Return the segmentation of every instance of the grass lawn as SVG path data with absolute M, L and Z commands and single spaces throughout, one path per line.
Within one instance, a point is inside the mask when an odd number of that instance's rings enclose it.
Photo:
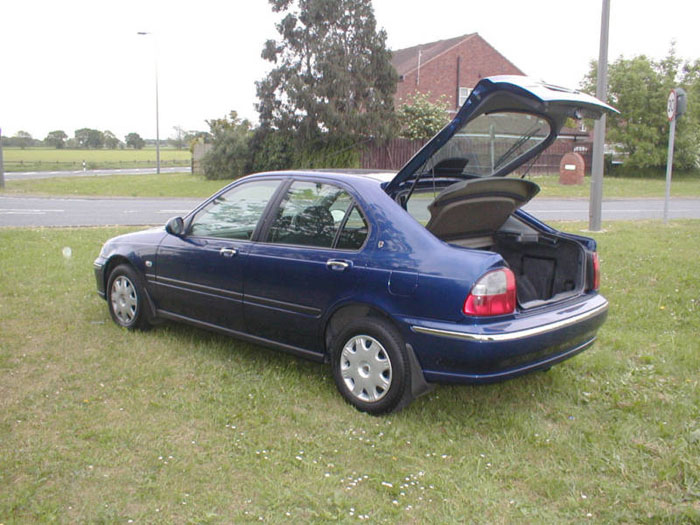
M 129 229 L 0 229 L 0 371 L 0 523 L 58 522 L 213 523 L 326 521 L 388 523 L 484 522 L 489 523 L 687 523 L 700 521 L 700 356 L 698 349 L 700 286 L 697 256 L 700 221 L 675 221 L 668 225 L 640 221 L 605 223 L 606 232 L 598 234 L 604 278 L 602 291 L 611 302 L 610 316 L 595 347 L 549 371 L 490 386 L 439 387 L 399 413 L 379 419 L 356 412 L 337 394 L 327 367 L 188 327 L 166 324 L 146 333 L 130 333 L 112 324 L 105 303 L 95 295 L 91 264 L 105 238 Z M 563 228 L 579 233 L 584 224 L 566 223 Z M 66 246 L 73 251 L 68 259 L 61 254 Z
M 665 194 L 665 178 L 640 178 L 606 177 L 603 183 L 603 190 L 604 198 L 641 198 L 652 197 L 663 198 Z M 542 188 L 538 197 L 567 198 L 588 198 L 590 194 L 591 177 L 586 177 L 582 185 L 567 186 L 559 184 L 559 176 L 547 175 L 537 176 L 533 175 L 530 179 Z M 700 197 L 700 176 L 679 176 L 672 180 L 671 193 L 672 197 Z
M 112 168 L 148 167 L 155 166 L 156 160 L 156 147 L 151 147 L 140 150 L 127 149 L 121 150 L 112 150 L 104 149 L 98 150 L 39 148 L 4 148 L 3 150 L 4 168 L 7 172 L 18 171 L 39 171 L 72 170 L 82 169 L 82 164 L 85 160 L 87 169 Z M 189 166 L 191 155 L 189 150 L 179 150 L 161 147 L 161 164 L 165 166 Z
M 33 180 L 7 181 L 4 192 L 16 194 L 79 195 L 88 196 L 207 197 L 231 181 L 230 180 L 210 181 L 198 176 L 183 174 L 139 175 L 120 175 L 93 177 L 68 177 Z M 665 181 L 660 179 L 616 178 L 610 177 L 604 180 L 604 198 L 665 197 Z M 585 184 L 578 186 L 563 186 L 558 183 L 558 176 L 534 176 L 530 179 L 540 185 L 541 191 L 538 198 L 588 198 L 590 194 L 590 178 L 586 178 Z M 700 197 L 700 177 L 680 177 L 672 182 L 672 197 Z
M 183 173 L 164 174 L 94 176 L 82 177 L 66 177 L 30 180 L 6 181 L 5 194 L 21 194 L 83 196 L 117 196 L 140 197 L 185 197 L 204 198 L 210 196 L 230 182 L 230 180 L 219 180 L 211 181 L 199 176 Z

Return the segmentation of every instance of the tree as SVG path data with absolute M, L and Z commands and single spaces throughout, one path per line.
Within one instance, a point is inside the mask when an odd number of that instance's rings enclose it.
M 120 146 L 121 142 L 111 131 L 107 130 L 103 132 L 104 140 L 104 144 L 106 148 L 111 149 L 116 149 Z
M 250 152 L 248 145 L 251 134 L 250 122 L 239 118 L 236 111 L 231 111 L 228 116 L 221 119 L 214 119 L 207 121 L 212 137 L 213 148 L 205 155 L 202 164 L 206 179 L 227 179 L 236 178 L 244 175 L 250 160 Z
M 397 111 L 397 116 L 400 128 L 400 136 L 404 138 L 426 140 L 431 138 L 449 122 L 448 112 L 448 105 L 443 96 L 436 104 L 429 101 L 429 94 L 417 93 L 408 99 L 407 103 L 399 107 Z
M 65 142 L 68 136 L 63 130 L 56 130 L 48 133 L 44 141 L 46 145 L 53 147 L 57 149 L 63 149 L 65 146 Z
M 127 146 L 139 150 L 144 148 L 145 142 L 138 133 L 132 132 L 125 136 L 125 141 Z
M 74 132 L 76 142 L 79 148 L 88 149 L 99 149 L 103 147 L 104 143 L 104 134 L 98 130 L 87 128 L 82 128 Z
M 184 131 L 182 127 L 178 126 L 173 126 L 174 134 L 170 139 L 171 144 L 178 150 L 182 150 L 187 144 L 186 135 L 187 137 L 187 132 Z
M 390 62 L 390 53 L 386 48 L 386 34 L 384 30 L 377 31 L 371 0 L 269 0 L 273 11 L 285 15 L 276 27 L 281 37 L 281 41 L 267 40 L 261 56 L 276 65 L 265 78 L 256 83 L 261 126 L 293 133 L 302 140 L 315 139 L 324 133 L 337 138 L 356 139 L 369 136 L 387 136 L 392 129 L 393 99 L 396 82 L 396 74 Z
M 666 166 L 669 124 L 666 114 L 666 102 L 671 89 L 680 86 L 692 91 L 700 76 L 695 71 L 692 64 L 683 65 L 676 56 L 672 45 L 667 57 L 657 62 L 643 55 L 627 59 L 620 57 L 608 67 L 608 102 L 620 111 L 620 115 L 609 117 L 608 122 L 607 141 L 617 146 L 626 157 L 625 165 L 634 168 L 658 168 Z M 700 128 L 696 114 L 690 113 L 677 121 L 674 161 L 674 166 L 680 169 L 690 169 L 698 166 L 700 146 Z M 594 95 L 597 75 L 597 63 L 592 61 L 590 71 L 584 79 L 581 88 Z
M 18 131 L 13 138 L 13 145 L 24 149 L 33 145 L 34 144 L 34 140 L 30 133 L 23 131 Z

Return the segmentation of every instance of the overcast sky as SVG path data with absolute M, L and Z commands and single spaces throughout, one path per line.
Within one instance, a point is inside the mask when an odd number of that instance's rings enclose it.
M 72 136 L 75 129 L 86 127 L 112 131 L 121 138 L 132 130 L 148 138 L 155 137 L 155 72 L 156 38 L 160 89 L 160 137 L 172 136 L 175 125 L 188 129 L 208 129 L 204 119 L 221 118 L 232 109 L 255 121 L 255 81 L 263 77 L 270 66 L 259 57 L 265 40 L 276 37 L 275 18 L 265 0 L 228 1 L 124 0 L 119 2 L 67 0 L 35 1 L 4 1 L 0 13 L 0 127 L 5 136 L 24 130 L 41 139 L 51 130 L 62 129 Z M 388 46 L 394 49 L 477 32 L 528 75 L 567 87 L 577 87 L 592 59 L 598 56 L 602 0 L 502 0 L 477 2 L 468 0 L 373 0 L 378 24 L 388 32 Z M 700 31 L 697 26 L 700 4 L 695 0 L 611 0 L 610 60 L 642 54 L 657 58 L 663 57 L 675 39 L 679 56 L 688 59 L 700 58 Z M 137 36 L 137 31 L 150 31 L 157 36 Z

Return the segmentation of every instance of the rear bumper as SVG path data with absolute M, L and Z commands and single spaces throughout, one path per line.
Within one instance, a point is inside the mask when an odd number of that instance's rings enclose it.
M 414 319 L 404 319 L 407 329 L 406 336 L 415 350 L 427 381 L 454 383 L 492 382 L 510 378 L 535 370 L 548 368 L 583 351 L 594 343 L 597 331 L 607 317 L 608 303 L 602 296 L 596 294 L 547 312 L 523 316 L 507 321 L 470 325 L 438 322 Z

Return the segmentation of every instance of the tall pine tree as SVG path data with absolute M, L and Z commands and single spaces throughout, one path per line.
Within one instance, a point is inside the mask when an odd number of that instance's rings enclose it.
M 262 57 L 276 65 L 265 78 L 256 83 L 261 126 L 293 133 L 301 140 L 312 141 L 323 136 L 334 141 L 356 141 L 366 137 L 384 137 L 393 130 L 393 96 L 396 84 L 396 74 L 390 62 L 391 55 L 386 46 L 386 32 L 377 29 L 371 0 L 269 0 L 274 12 L 282 13 L 283 17 L 276 27 L 281 37 L 279 41 L 268 40 L 263 48 Z

